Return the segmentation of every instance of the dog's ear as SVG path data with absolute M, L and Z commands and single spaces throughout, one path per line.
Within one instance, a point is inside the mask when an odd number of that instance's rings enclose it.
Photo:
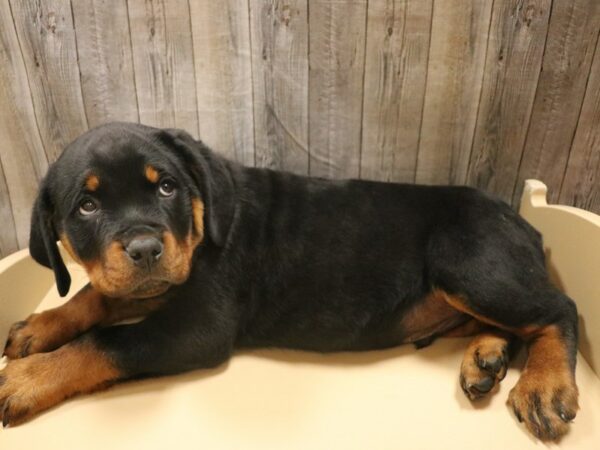
M 57 244 L 57 234 L 54 226 L 53 219 L 54 209 L 52 205 L 46 177 L 42 182 L 34 205 L 32 214 L 29 244 L 30 253 L 34 260 L 40 264 L 53 270 L 59 294 L 64 297 L 68 292 L 70 287 L 71 279 L 60 253 Z
M 161 142 L 174 151 L 191 177 L 193 183 L 198 190 L 202 200 L 205 205 L 204 220 L 209 238 L 218 246 L 224 246 L 233 220 L 235 202 L 233 176 L 227 161 L 215 154 L 200 141 L 196 140 L 185 131 L 177 129 L 165 129 L 159 131 L 159 138 Z

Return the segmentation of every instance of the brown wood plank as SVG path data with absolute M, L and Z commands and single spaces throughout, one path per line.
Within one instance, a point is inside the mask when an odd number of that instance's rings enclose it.
M 364 101 L 361 161 L 361 178 L 387 181 L 414 182 L 418 147 L 426 83 L 432 14 L 432 0 L 411 1 L 393 0 L 369 1 L 368 8 L 367 38 L 364 89 Z
M 596 47 L 583 104 L 570 154 L 566 171 L 560 194 L 560 202 L 566 204 L 577 206 L 591 211 L 600 214 L 600 41 L 598 41 Z
M 82 99 L 75 38 L 70 3 L 59 0 L 51 0 L 36 2 L 28 2 L 12 0 L 10 4 L 17 34 L 28 75 L 38 127 L 48 158 L 52 161 L 58 157 L 66 145 L 87 129 L 87 124 Z
M 256 162 L 256 166 L 287 170 L 306 175 L 308 171 L 309 154 L 308 149 L 308 11 L 307 0 L 282 1 L 278 0 L 250 0 L 250 25 L 251 30 Z
M 250 165 L 254 164 L 254 145 L 251 62 L 248 4 L 248 0 L 224 0 L 219 2 L 215 1 L 190 1 L 196 83 L 200 129 L 200 138 L 218 152 L 236 161 Z
M 309 14 L 309 145 L 310 152 L 309 175 L 333 178 L 355 178 L 359 176 L 363 94 L 363 84 L 367 4 L 366 0 L 350 0 L 343 2 L 334 2 L 327 0 L 310 1 Z
M 487 45 L 487 38 L 491 17 L 492 0 L 474 2 L 470 0 L 447 0 L 443 2 L 436 2 L 433 9 L 432 30 L 424 108 L 415 181 L 419 183 L 434 184 L 465 184 L 479 104 Z
M 139 104 L 140 122 L 159 127 L 172 127 L 181 128 L 196 136 L 199 130 L 190 19 L 188 0 L 129 0 L 128 5 L 137 95 Z
M 508 0 L 494 2 L 482 90 L 478 116 L 467 178 L 469 183 L 496 195 L 508 202 L 512 200 L 513 192 L 532 108 L 540 70 L 547 32 L 551 0 Z
M 116 120 L 138 122 L 139 118 L 134 78 L 128 15 L 126 0 L 73 0 L 72 5 L 76 34 L 84 104 L 89 126 L 93 127 L 103 123 Z
M 0 250 L 4 255 L 28 244 L 31 209 L 36 196 L 38 182 L 46 172 L 48 164 L 38 129 L 30 90 L 28 76 L 21 52 L 8 0 L 0 0 L 0 76 L 0 141 L 2 145 L 0 152 L 0 218 L 2 225 L 0 229 Z
M 555 1 L 553 5 L 544 57 L 529 129 L 513 198 L 513 204 L 519 204 L 525 179 L 530 178 L 540 179 L 549 186 L 548 198 L 549 202 L 554 202 L 559 198 L 560 187 L 565 171 L 571 143 L 575 132 L 600 26 L 600 2 L 596 0 L 573 0 L 571 1 Z

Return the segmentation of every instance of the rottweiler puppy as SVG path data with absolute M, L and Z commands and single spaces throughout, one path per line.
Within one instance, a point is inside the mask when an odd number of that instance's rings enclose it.
M 439 336 L 477 335 L 466 350 L 459 379 L 465 394 L 473 400 L 488 394 L 506 373 L 510 343 L 517 338 L 528 345 L 527 365 L 507 401 L 517 417 L 536 436 L 547 441 L 564 435 L 578 408 L 575 371 L 577 340 L 577 312 L 575 304 L 549 282 L 540 235 L 506 204 L 469 187 L 422 186 L 353 180 L 333 181 L 259 168 L 244 167 L 223 158 L 181 130 L 159 129 L 131 123 L 112 123 L 88 131 L 69 145 L 42 180 L 31 218 L 30 253 L 36 261 L 54 271 L 59 292 L 65 296 L 71 281 L 58 249 L 57 240 L 88 273 L 90 283 L 63 306 L 34 315 L 12 327 L 4 353 L 11 359 L 0 375 L 0 412 L 4 426 L 16 425 L 73 395 L 99 390 L 122 380 L 163 375 L 216 366 L 227 360 L 237 348 L 277 347 L 327 352 L 379 349 L 410 343 L 423 347 Z M 145 316 L 136 323 L 120 324 L 124 319 Z

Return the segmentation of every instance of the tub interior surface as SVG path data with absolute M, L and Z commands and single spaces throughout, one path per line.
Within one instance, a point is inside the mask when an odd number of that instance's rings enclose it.
M 420 351 L 408 345 L 384 351 L 322 355 L 304 352 L 273 350 L 238 353 L 227 364 L 212 370 L 200 370 L 176 376 L 125 383 L 104 392 L 69 400 L 21 426 L 0 431 L 0 449 L 49 449 L 60 448 L 113 449 L 130 448 L 163 449 L 167 448 L 256 449 L 305 449 L 309 448 L 380 449 L 396 448 L 517 449 L 540 448 L 541 444 L 535 441 L 508 411 L 505 402 L 510 389 L 516 382 L 525 357 L 522 353 L 513 363 L 498 392 L 476 404 L 466 399 L 458 384 L 459 368 L 468 339 L 440 339 Z M 560 447 L 597 450 L 600 440 L 600 381 L 583 358 L 579 355 L 577 379 L 581 394 L 580 403 L 581 409 L 570 432 L 562 441 Z M 59 305 L 62 301 L 53 285 L 38 307 L 39 311 Z M 68 264 L 73 279 L 72 292 L 85 284 L 86 278 L 82 268 Z

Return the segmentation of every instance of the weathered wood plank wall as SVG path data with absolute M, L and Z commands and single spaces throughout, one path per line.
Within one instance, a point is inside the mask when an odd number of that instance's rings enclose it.
M 550 199 L 600 212 L 600 2 L 596 0 L 273 0 L 44 0 L 0 0 L 0 257 L 27 245 L 30 211 L 38 183 L 65 145 L 86 129 L 111 120 L 140 121 L 154 126 L 183 128 L 228 157 L 247 164 L 333 178 L 354 177 L 387 181 L 474 185 L 517 205 L 525 178 L 538 177 L 550 186 Z
M 399 182 L 413 182 L 415 176 L 429 55 L 433 0 L 404 1 L 369 2 L 369 14 L 367 24 L 367 42 L 364 89 L 364 110 L 361 173 L 362 178 Z

